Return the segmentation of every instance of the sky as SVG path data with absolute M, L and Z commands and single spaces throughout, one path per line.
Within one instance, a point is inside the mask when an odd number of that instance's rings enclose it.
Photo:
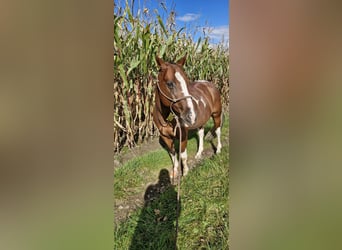
M 157 9 L 160 14 L 164 13 L 161 3 L 165 3 L 168 8 L 166 9 L 171 9 L 173 6 L 176 13 L 176 23 L 177 27 L 201 27 L 201 31 L 204 28 L 211 31 L 209 34 L 211 41 L 210 42 L 214 44 L 220 42 L 223 38 L 228 45 L 229 43 L 229 0 L 135 0 L 135 4 L 141 7 L 145 6 L 150 9 Z M 120 0 L 114 0 L 114 2 L 119 1 L 120 3 Z

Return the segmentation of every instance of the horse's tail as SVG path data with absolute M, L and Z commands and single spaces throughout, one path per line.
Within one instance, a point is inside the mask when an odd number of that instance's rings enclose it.
M 225 117 L 223 110 L 221 114 L 221 119 L 220 128 L 222 128 L 224 123 Z

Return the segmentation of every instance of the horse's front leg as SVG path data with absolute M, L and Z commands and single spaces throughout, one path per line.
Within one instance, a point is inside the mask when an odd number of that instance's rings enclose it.
M 188 134 L 188 130 L 184 128 L 183 130 L 182 128 L 182 136 L 180 144 L 181 150 L 181 155 L 180 155 L 183 166 L 183 176 L 186 176 L 189 170 L 187 163 L 187 148 Z
M 168 151 L 173 164 L 173 172 L 171 176 L 171 178 L 176 178 L 178 175 L 178 171 L 179 163 L 178 161 L 176 152 L 174 146 L 174 140 L 171 138 L 167 136 L 165 136 L 161 134 L 160 137 L 161 139 L 164 143 Z
M 179 173 L 178 174 L 179 163 L 177 157 L 177 155 L 173 147 L 173 151 L 172 149 L 169 153 L 173 163 L 173 171 L 172 178 L 176 178 L 177 177 Z

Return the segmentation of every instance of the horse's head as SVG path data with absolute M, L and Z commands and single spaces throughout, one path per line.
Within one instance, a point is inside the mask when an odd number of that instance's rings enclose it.
M 188 87 L 189 80 L 184 71 L 183 66 L 185 62 L 186 56 L 185 56 L 175 63 L 171 63 L 165 62 L 157 56 L 156 59 L 158 66 L 159 64 L 160 70 L 158 76 L 158 88 L 161 102 L 165 106 L 171 107 L 174 112 L 179 115 L 182 121 L 185 126 L 190 126 L 194 124 L 196 120 L 196 114 L 194 109 L 193 98 L 189 92 Z

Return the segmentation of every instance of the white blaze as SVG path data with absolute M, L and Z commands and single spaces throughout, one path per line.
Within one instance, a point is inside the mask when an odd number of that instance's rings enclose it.
M 191 94 L 189 94 L 187 86 L 185 80 L 180 73 L 176 71 L 175 76 L 178 81 L 179 81 L 181 86 L 182 92 L 185 95 L 183 96 L 188 96 Z M 187 104 L 190 110 L 191 123 L 194 124 L 195 120 L 195 115 L 193 103 L 191 98 L 186 98 Z

